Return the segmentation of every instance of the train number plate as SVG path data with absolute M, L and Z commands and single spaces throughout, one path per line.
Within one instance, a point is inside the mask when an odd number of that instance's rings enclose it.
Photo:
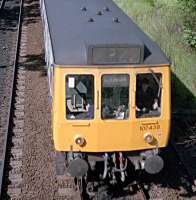
M 160 130 L 161 126 L 160 128 L 160 125 L 158 121 L 157 122 L 151 123 L 141 123 L 140 127 L 140 131 L 143 131 L 141 132 L 145 131 Z

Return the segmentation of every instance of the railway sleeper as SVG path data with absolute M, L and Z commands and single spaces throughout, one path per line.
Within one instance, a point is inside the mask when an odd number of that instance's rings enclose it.
M 17 158 L 18 159 L 22 158 L 23 152 L 21 148 L 17 149 L 19 148 L 13 148 L 11 149 L 11 153 L 13 157 L 13 158 Z
M 18 90 L 17 92 L 16 90 L 16 95 L 19 97 L 24 97 L 25 93 L 22 91 Z
M 20 158 L 15 157 L 11 157 L 10 160 L 10 162 L 16 161 L 20 162 L 18 161 L 22 161 L 22 159 Z M 9 165 L 13 168 L 17 167 L 21 167 L 22 166 L 17 166 Z
M 70 198 L 74 200 L 81 200 L 80 195 L 74 188 L 59 188 L 58 191 L 58 196 L 61 197 L 65 197 Z
M 21 77 L 22 75 L 22 80 L 26 77 L 24 76 L 26 72 L 24 69 L 23 65 L 22 67 L 19 68 L 18 73 L 18 77 Z M 18 79 L 21 80 L 21 78 Z
M 22 174 L 9 173 L 9 178 L 11 182 L 11 185 L 16 185 L 14 186 L 21 187 L 22 185 L 22 180 L 23 182 Z
M 26 53 L 26 44 L 23 43 L 20 47 L 20 55 L 24 55 L 22 54 Z M 22 34 L 25 35 L 27 33 L 23 34 L 25 33 Z
M 14 125 L 19 128 L 23 128 L 24 126 L 24 120 L 22 119 L 15 118 L 14 121 Z
M 21 50 L 20 55 L 21 56 L 23 57 L 27 55 L 26 50 Z
M 14 138 L 13 137 L 12 142 L 15 148 L 21 148 L 23 145 L 23 141 L 24 141 L 23 137 L 19 138 Z
M 19 83 L 17 83 L 17 89 L 20 90 L 25 90 L 25 84 L 21 82 Z
M 18 79 L 17 81 L 17 85 L 25 85 L 25 80 L 22 80 Z M 22 69 L 23 71 L 23 68 Z
M 58 187 L 59 188 L 76 188 L 76 186 L 74 181 L 71 177 L 70 179 L 66 178 L 65 180 L 60 179 L 62 180 L 57 179 Z
M 22 129 L 22 132 L 13 132 L 13 136 L 16 138 L 23 138 L 25 133 L 24 133 Z
M 14 166 L 16 167 L 11 167 L 10 173 L 13 174 L 21 174 L 22 172 L 22 168 L 20 167 Z
M 9 188 L 8 186 L 8 189 L 7 194 L 13 198 L 11 199 L 15 198 L 19 198 L 22 192 L 22 189 L 20 188 L 11 187 Z
M 15 108 L 16 110 L 20 110 L 20 111 L 24 110 L 24 104 L 23 106 L 24 98 L 19 98 L 21 99 L 17 98 L 19 99 L 16 98 Z
M 28 41 L 23 38 L 26 37 L 26 32 L 24 33 L 23 31 L 22 35 L 23 34 L 22 44 L 21 45 L 21 49 L 24 49 L 24 47 L 26 51 L 26 44 L 27 46 L 26 42 Z
M 24 85 L 20 86 L 22 85 L 18 85 L 16 86 L 17 90 L 21 91 L 21 92 L 25 90 L 25 86 Z
M 25 135 L 23 128 L 14 127 L 13 132 L 14 137 L 19 138 L 24 137 L 24 133 Z
M 11 166 L 12 169 L 18 168 L 22 168 L 22 160 L 21 159 L 17 160 L 11 158 L 9 162 L 10 163 L 6 163 L 10 166 Z M 7 160 L 6 162 L 8 162 Z
M 18 110 L 20 111 L 16 110 L 18 111 L 15 111 L 14 115 L 15 115 L 17 119 L 22 120 L 24 119 L 24 115 L 25 115 L 24 111 Z

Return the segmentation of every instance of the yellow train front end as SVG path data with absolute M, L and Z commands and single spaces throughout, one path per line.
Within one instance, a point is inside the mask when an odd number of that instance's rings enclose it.
M 167 146 L 170 128 L 170 71 L 169 66 L 153 67 L 132 67 L 122 68 L 121 66 L 113 68 L 109 66 L 104 68 L 98 67 L 81 68 L 77 66 L 68 67 L 56 66 L 54 72 L 54 84 L 53 88 L 54 92 L 53 109 L 53 133 L 55 148 L 57 151 L 70 152 L 70 151 L 77 152 L 119 152 L 141 151 L 146 149 L 159 148 Z M 150 95 L 158 102 L 149 102 L 153 100 L 141 96 L 142 86 L 143 82 L 148 81 L 149 87 L 154 92 Z M 147 105 L 142 105 L 142 101 Z

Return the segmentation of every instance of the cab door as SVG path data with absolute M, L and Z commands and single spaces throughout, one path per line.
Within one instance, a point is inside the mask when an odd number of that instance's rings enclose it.
M 130 132 L 131 128 L 130 118 L 131 114 L 130 110 L 131 88 L 131 76 L 130 69 L 126 68 L 122 69 L 118 68 L 119 69 L 105 69 L 100 71 L 99 76 L 100 83 L 99 90 L 100 93 L 99 98 L 100 103 L 99 116 L 99 124 L 98 128 L 99 136 L 98 135 L 99 143 L 98 141 L 100 151 L 126 151 L 130 149 L 130 145 L 132 137 Z

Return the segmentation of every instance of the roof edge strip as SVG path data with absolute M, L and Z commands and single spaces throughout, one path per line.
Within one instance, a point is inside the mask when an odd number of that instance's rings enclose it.
M 144 64 L 134 65 L 130 64 L 122 65 L 118 64 L 120 65 L 68 65 L 54 64 L 55 66 L 55 68 L 90 68 L 94 69 L 103 68 L 103 69 L 110 68 L 136 68 L 151 67 L 166 67 L 166 66 L 170 67 L 172 65 L 169 63 L 164 63 L 162 64 Z

